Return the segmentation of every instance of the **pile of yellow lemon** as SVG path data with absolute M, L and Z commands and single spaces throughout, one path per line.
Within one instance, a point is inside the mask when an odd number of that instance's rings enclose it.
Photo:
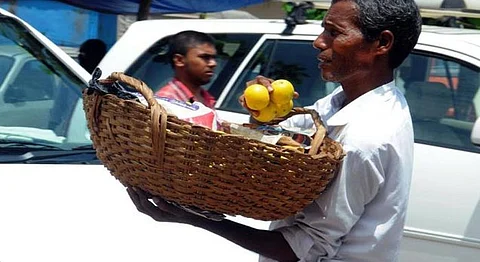
M 270 94 L 266 86 L 259 84 L 254 84 L 247 87 L 244 92 L 244 97 L 247 107 L 260 113 L 256 116 L 252 115 L 253 118 L 260 122 L 268 122 L 277 117 L 282 117 L 286 115 L 293 109 L 294 86 L 287 80 L 283 79 L 279 79 L 272 82 L 271 86 L 273 90 Z

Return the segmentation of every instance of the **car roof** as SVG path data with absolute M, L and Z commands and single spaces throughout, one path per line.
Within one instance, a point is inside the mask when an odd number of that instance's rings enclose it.
M 143 31 L 147 29 L 152 29 L 152 33 L 159 30 L 159 26 L 163 27 L 162 31 L 167 30 L 173 33 L 187 29 L 216 33 L 278 33 L 283 31 L 286 26 L 284 20 L 276 19 L 172 19 L 168 20 L 162 19 L 156 19 L 154 20 L 144 20 L 133 23 L 126 31 Z M 305 24 L 297 25 L 295 29 L 295 34 L 305 34 L 312 35 L 312 33 L 317 32 L 322 29 L 321 25 L 321 21 L 310 21 Z
M 109 51 L 98 66 L 104 71 L 102 75 L 104 77 L 108 76 L 111 72 L 118 70 L 126 70 L 130 63 L 135 60 L 142 53 L 163 37 L 184 30 L 195 30 L 213 34 L 226 33 L 277 34 L 282 34 L 287 26 L 284 20 L 280 19 L 155 19 L 134 22 Z M 472 59 L 478 59 L 480 56 L 480 30 L 474 30 L 458 28 L 451 28 L 435 26 L 424 26 L 422 30 L 422 34 L 418 42 L 420 44 L 434 46 L 441 46 L 442 48 L 464 53 Z M 299 36 L 304 36 L 312 39 L 321 33 L 323 29 L 321 20 L 310 20 L 303 24 L 298 24 L 292 30 L 292 35 Z M 288 38 L 288 33 L 284 35 Z M 120 55 L 122 59 L 117 59 Z
M 189 29 L 203 31 L 211 33 L 250 33 L 277 34 L 282 32 L 286 27 L 285 21 L 280 19 L 172 19 L 170 20 L 161 19 L 157 20 L 146 20 L 133 23 L 127 31 L 127 33 L 138 32 L 140 33 L 147 32 L 153 36 L 157 36 L 156 32 L 163 34 L 167 33 L 172 34 L 179 31 Z M 422 34 L 436 35 L 441 39 L 448 39 L 448 42 L 457 41 L 462 41 L 480 47 L 480 30 L 460 28 L 456 28 L 424 25 L 422 28 Z M 310 20 L 305 24 L 300 24 L 296 25 L 292 32 L 293 35 L 318 35 L 323 29 L 319 20 Z M 448 38 L 451 36 L 455 36 L 455 38 Z M 142 37 L 146 37 L 144 33 Z
M 198 28 L 203 27 L 202 31 L 223 32 L 257 32 L 268 33 L 269 31 L 273 31 L 277 32 L 284 29 L 286 25 L 285 21 L 281 19 L 167 19 L 153 19 L 134 22 L 129 28 L 128 30 L 141 30 L 149 28 L 157 28 L 154 32 L 158 30 L 157 26 L 161 25 L 165 26 L 170 24 L 176 26 L 170 31 L 180 31 L 177 29 L 187 27 L 189 28 L 196 27 Z M 447 27 L 428 25 L 423 25 L 422 32 L 426 32 L 447 35 L 461 35 L 477 37 L 480 36 L 480 30 L 472 29 Z M 295 35 L 306 31 L 310 35 L 315 34 L 317 29 L 321 28 L 322 20 L 309 20 L 304 24 L 299 24 L 295 25 Z
M 422 29 L 422 33 L 427 34 L 432 34 L 441 35 L 447 37 L 455 36 L 450 40 L 462 41 L 470 44 L 480 48 L 480 30 L 475 29 L 457 28 L 447 27 L 433 26 L 429 26 L 425 25 Z

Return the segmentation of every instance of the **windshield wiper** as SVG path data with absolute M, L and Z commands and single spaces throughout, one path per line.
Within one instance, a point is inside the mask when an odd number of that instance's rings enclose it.
M 77 150 L 92 149 L 93 151 L 93 145 L 91 144 L 87 145 L 85 145 L 74 147 L 70 150 Z
M 0 156 L 0 163 L 94 163 L 98 162 L 95 151 L 92 146 L 83 146 L 72 149 L 64 149 L 56 146 L 26 141 L 14 141 L 0 140 L 0 152 L 9 152 L 5 154 L 1 153 Z
M 0 150 L 3 148 L 16 148 L 37 149 L 44 149 L 61 150 L 65 150 L 61 148 L 60 147 L 46 144 L 33 142 L 25 141 L 16 141 L 4 140 L 0 140 Z
M 93 150 L 79 150 L 71 151 L 73 150 L 54 151 L 48 150 L 32 151 L 17 155 L 0 155 L 0 163 L 25 163 L 29 164 L 38 163 L 51 163 L 55 164 L 62 163 L 97 163 L 96 151 L 92 149 Z

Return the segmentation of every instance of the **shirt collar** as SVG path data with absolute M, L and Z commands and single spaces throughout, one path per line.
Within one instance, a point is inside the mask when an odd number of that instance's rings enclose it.
M 174 77 L 172 80 L 173 85 L 174 85 L 179 88 L 181 92 L 187 96 L 188 101 L 193 102 L 191 101 L 195 101 L 195 97 L 194 95 L 188 87 L 179 80 L 178 79 Z M 214 97 L 207 91 L 202 88 L 200 88 L 200 95 L 204 98 L 206 105 L 207 106 L 213 108 L 214 105 L 216 101 Z
M 194 95 L 188 87 L 179 80 L 177 78 L 173 78 L 172 80 L 172 84 L 178 88 L 182 93 L 186 95 L 188 99 L 190 99 L 194 97 Z
M 393 81 L 386 84 L 376 88 L 362 95 L 342 108 L 342 106 L 346 98 L 343 89 L 339 92 L 333 95 L 331 105 L 331 111 L 335 112 L 326 122 L 328 126 L 342 126 L 347 124 L 351 119 L 355 119 L 356 115 L 365 113 L 366 109 L 370 108 L 379 102 L 386 101 L 393 97 L 395 88 L 395 83 Z

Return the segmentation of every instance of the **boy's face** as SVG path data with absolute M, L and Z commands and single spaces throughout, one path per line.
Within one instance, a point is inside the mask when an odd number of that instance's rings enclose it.
M 331 6 L 323 21 L 324 30 L 317 38 L 312 45 L 320 51 L 318 58 L 322 76 L 327 81 L 340 82 L 357 81 L 368 74 L 375 57 L 374 52 L 374 43 L 370 43 L 365 40 L 361 31 L 357 24 L 358 16 L 358 6 L 352 1 L 339 1 Z
M 182 61 L 175 66 L 182 66 L 186 72 L 191 79 L 196 82 L 202 85 L 209 83 L 214 74 L 214 70 L 217 64 L 216 61 L 216 56 L 217 52 L 215 46 L 206 43 L 204 44 L 198 45 L 188 50 L 186 55 L 179 59 L 179 61 Z

